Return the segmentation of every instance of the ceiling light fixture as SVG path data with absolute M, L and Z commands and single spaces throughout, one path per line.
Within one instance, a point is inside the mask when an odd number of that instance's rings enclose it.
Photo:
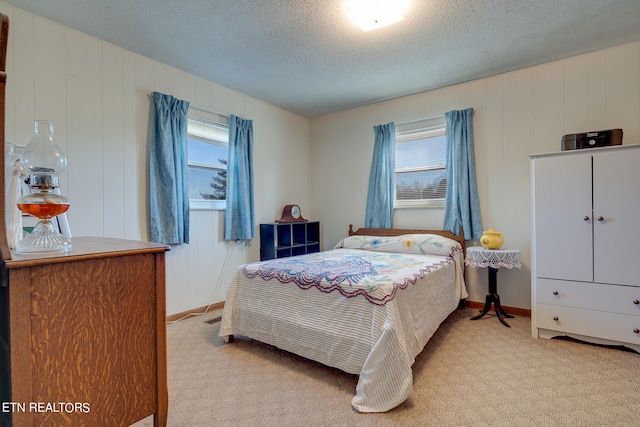
M 403 14 L 408 4 L 408 0 L 348 0 L 346 3 L 346 9 L 351 19 L 357 23 L 365 32 L 377 29 L 404 20 Z

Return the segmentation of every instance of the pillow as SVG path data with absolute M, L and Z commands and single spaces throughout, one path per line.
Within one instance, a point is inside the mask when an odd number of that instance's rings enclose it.
M 399 236 L 350 236 L 343 239 L 336 245 L 335 249 L 344 248 L 369 250 L 387 252 L 410 253 L 431 255 L 450 256 L 457 250 L 462 250 L 459 243 L 443 236 L 432 234 L 407 234 Z

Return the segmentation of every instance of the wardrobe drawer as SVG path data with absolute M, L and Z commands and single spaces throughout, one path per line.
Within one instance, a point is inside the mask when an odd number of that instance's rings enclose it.
M 640 287 L 625 286 L 591 283 L 546 279 L 536 278 L 536 303 L 550 304 L 625 314 L 640 316 Z
M 568 307 L 546 304 L 536 304 L 536 327 L 538 328 L 582 335 L 640 345 L 640 316 L 622 314 Z

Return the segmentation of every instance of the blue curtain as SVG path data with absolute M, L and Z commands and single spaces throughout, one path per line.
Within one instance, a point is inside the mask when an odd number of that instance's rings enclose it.
M 169 245 L 189 243 L 189 209 L 187 155 L 187 114 L 189 106 L 188 102 L 179 100 L 169 95 L 153 92 L 153 111 L 150 120 L 148 146 L 150 181 L 150 221 L 151 241 Z
M 374 126 L 375 135 L 373 156 L 369 180 L 366 209 L 365 218 L 365 228 L 391 228 L 393 220 L 394 200 L 395 151 L 395 126 L 393 122 L 383 125 Z
M 254 215 L 253 182 L 253 128 L 251 120 L 245 120 L 233 115 L 230 118 L 227 172 L 227 195 L 225 217 L 225 240 L 249 240 L 255 237 Z
M 444 224 L 443 228 L 459 235 L 460 226 L 464 229 L 465 239 L 480 239 L 482 232 L 476 178 L 473 139 L 472 120 L 473 108 L 460 111 L 456 110 L 445 113 L 447 129 L 447 183 L 445 203 Z

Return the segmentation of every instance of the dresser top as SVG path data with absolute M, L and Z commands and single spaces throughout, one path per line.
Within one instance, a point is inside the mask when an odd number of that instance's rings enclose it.
M 5 267 L 9 269 L 38 265 L 60 263 L 88 259 L 93 259 L 118 256 L 134 255 L 141 253 L 155 253 L 169 251 L 170 247 L 165 245 L 132 240 L 96 237 L 72 237 L 72 250 L 67 252 L 54 252 L 23 254 L 16 254 L 15 251 L 11 251 L 11 260 L 5 260 Z

